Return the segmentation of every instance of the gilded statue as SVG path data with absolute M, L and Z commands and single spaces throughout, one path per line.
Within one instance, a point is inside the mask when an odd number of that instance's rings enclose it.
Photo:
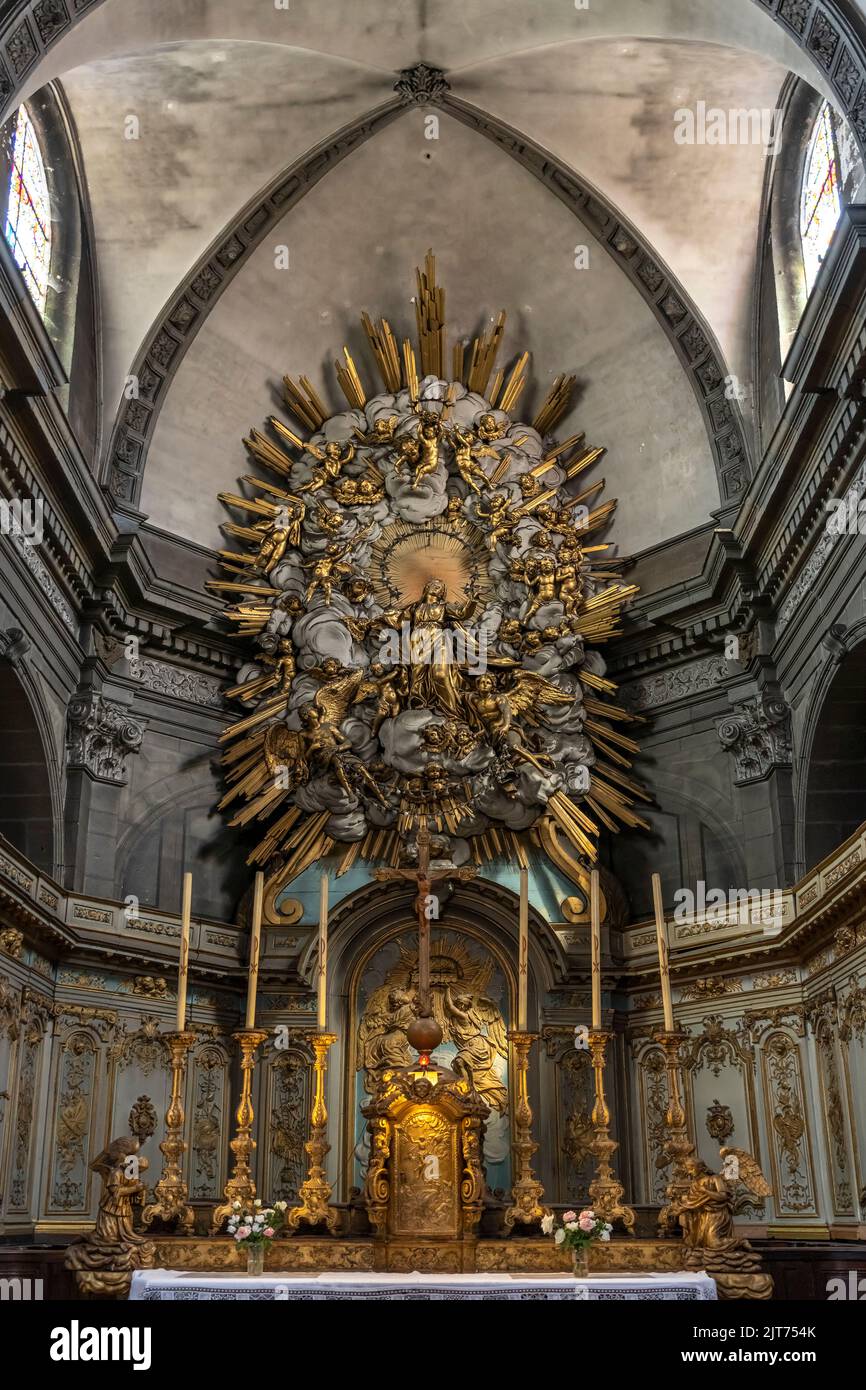
M 402 988 L 393 988 L 386 985 L 375 991 L 371 997 L 359 1026 L 358 1039 L 358 1067 L 369 1072 L 375 1072 L 385 1068 L 405 1067 L 411 1059 L 411 1050 L 406 1037 L 406 1031 L 413 1019 L 418 1016 L 418 1002 L 413 990 Z
M 132 1273 L 136 1268 L 152 1268 L 157 1254 L 153 1242 L 135 1232 L 133 1221 L 133 1200 L 145 1191 L 139 1175 L 148 1168 L 147 1158 L 137 1156 L 141 1141 L 133 1135 L 115 1139 L 89 1166 L 103 1180 L 95 1229 L 67 1249 L 65 1267 L 74 1271 L 79 1293 L 86 1296 L 123 1297 L 128 1294 Z
M 256 523 L 251 529 L 259 539 L 256 552 L 251 562 L 252 568 L 268 576 L 281 561 L 289 547 L 296 549 L 300 546 L 301 525 L 305 515 L 305 506 L 299 499 L 293 498 L 280 506 L 274 516 Z
M 760 1271 L 760 1255 L 744 1237 L 738 1236 L 734 1221 L 735 1190 L 737 1183 L 741 1183 L 756 1197 L 767 1197 L 772 1191 L 754 1157 L 745 1150 L 724 1146 L 719 1152 L 725 1164 L 721 1173 L 713 1173 L 703 1161 L 693 1154 L 684 1159 L 685 1175 L 692 1180 L 690 1187 L 677 1201 L 676 1210 L 683 1235 L 686 1269 L 704 1269 L 716 1279 L 721 1296 L 765 1299 L 772 1296 L 772 1278 Z
M 373 698 L 375 712 L 373 726 L 373 733 L 377 734 L 385 720 L 398 717 L 409 692 L 408 676 L 404 667 L 389 667 L 380 661 L 373 661 L 369 667 L 364 688 L 367 698 Z
M 342 478 L 333 485 L 333 496 L 343 506 L 370 506 L 382 500 L 385 495 L 384 484 L 380 474 L 374 473 L 358 479 L 354 478 Z
M 412 654 L 410 681 L 410 704 L 457 714 L 462 712 L 460 693 L 461 674 L 458 665 L 454 660 L 447 634 L 451 623 L 458 623 L 472 616 L 478 605 L 476 599 L 470 598 L 461 604 L 448 603 L 445 583 L 437 578 L 427 582 L 419 599 L 402 607 L 398 614 L 398 621 L 409 621 L 411 625 L 410 645 Z
M 507 1035 L 501 1014 L 494 1002 L 482 996 L 448 985 L 444 992 L 444 1009 L 450 1041 L 456 1045 L 457 1051 L 451 1062 L 452 1071 L 465 1079 L 491 1108 L 503 1114 L 508 1108 L 508 1091 L 495 1066 L 497 1056 L 508 1058 Z
M 336 537 L 342 529 L 345 520 L 339 511 L 321 504 L 316 508 L 315 519 L 316 525 L 323 534 Z
M 321 467 L 314 470 L 310 481 L 302 486 L 299 491 L 314 492 L 329 484 L 339 481 L 343 468 L 355 457 L 356 447 L 349 441 L 343 446 L 332 440 L 321 447 L 308 442 L 305 450 L 321 462 Z

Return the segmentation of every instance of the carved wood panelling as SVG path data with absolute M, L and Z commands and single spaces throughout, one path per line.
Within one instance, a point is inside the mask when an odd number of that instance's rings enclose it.
M 304 1147 L 308 1134 L 312 1070 L 309 1052 L 299 1045 L 282 1050 L 272 1049 L 266 1065 L 262 1095 L 263 1134 L 260 1167 L 262 1190 L 269 1200 L 296 1201 L 299 1186 L 305 1177 L 307 1160 Z
M 801 1056 L 797 1041 L 787 1033 L 775 1030 L 764 1039 L 762 1054 L 764 1097 L 771 1148 L 772 1182 L 777 1216 L 803 1217 L 817 1215 L 812 1159 L 804 1094 Z
M 575 1048 L 573 1042 L 560 1051 L 555 1062 L 556 1174 L 558 1202 L 577 1206 L 588 1202 L 588 1189 L 594 1173 L 594 1164 L 589 1148 L 593 1135 L 591 1119 L 594 1101 L 594 1079 L 589 1050 Z
M 100 1046 L 87 1030 L 75 1029 L 63 1040 L 56 1065 L 50 1122 L 52 1135 L 51 1154 L 47 1193 L 47 1211 L 51 1214 L 85 1213 L 89 1208 L 90 1182 L 89 1162 L 93 1156 L 93 1130 L 102 1060 Z
M 843 1081 L 837 1053 L 837 1042 L 831 1022 L 826 1017 L 817 1024 L 816 1043 L 821 1085 L 821 1106 L 825 1145 L 835 1216 L 853 1216 L 855 1212 L 852 1187 L 852 1166 L 849 1149 L 849 1130 Z
M 232 1098 L 230 1086 L 230 1057 L 225 1047 L 217 1043 L 207 1043 L 196 1050 L 193 1056 L 192 1077 L 188 1106 L 188 1179 L 191 1200 L 216 1200 L 221 1196 L 226 1178 L 225 1168 L 228 1149 L 228 1128 L 232 1115 Z

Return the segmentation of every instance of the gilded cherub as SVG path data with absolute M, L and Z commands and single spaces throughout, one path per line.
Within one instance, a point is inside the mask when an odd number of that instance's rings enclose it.
M 293 644 L 289 639 L 283 638 L 277 641 L 272 651 L 265 650 L 260 658 L 261 665 L 266 669 L 255 679 L 233 687 L 225 692 L 227 697 L 245 699 L 258 698 L 270 690 L 275 690 L 280 694 L 288 694 L 296 672 L 296 662 Z M 273 636 L 266 639 L 273 644 Z
M 334 538 L 342 529 L 345 520 L 338 511 L 321 504 L 316 508 L 315 519 L 316 525 L 321 532 Z
M 329 607 L 331 603 L 333 586 L 342 577 L 348 577 L 354 573 L 354 565 L 345 559 L 348 552 L 356 546 L 370 528 L 366 528 L 342 544 L 332 541 L 326 548 L 324 554 L 302 561 L 302 568 L 313 570 L 305 595 L 306 603 L 308 607 L 316 593 L 320 591 L 323 597 L 324 606 Z
M 392 442 L 399 417 L 395 414 L 387 417 L 379 417 L 373 424 L 372 430 L 366 433 L 357 426 L 353 433 L 363 445 L 371 447 L 384 446 Z
M 479 438 L 487 444 L 504 437 L 506 430 L 500 424 L 492 413 L 486 412 L 480 416 L 476 427 Z
M 582 596 L 581 566 L 582 552 L 579 548 L 564 543 L 556 554 L 556 572 L 555 577 L 558 596 L 563 605 L 567 617 L 574 616 L 580 604 Z
M 488 547 L 493 551 L 498 542 L 503 539 L 510 541 L 520 518 L 511 513 L 511 497 L 503 492 L 489 495 L 486 499 L 480 498 L 477 507 L 477 515 L 489 523 L 487 538 Z
M 439 413 L 421 409 L 418 413 L 419 422 L 417 436 L 420 452 L 420 459 L 415 470 L 412 481 L 412 490 L 417 490 L 424 479 L 437 471 L 439 464 L 439 448 L 442 435 L 442 422 Z
M 454 425 L 448 434 L 453 449 L 455 463 L 463 481 L 479 496 L 489 485 L 490 480 L 475 456 L 485 454 L 498 458 L 496 451 L 483 444 L 479 444 L 478 438 L 472 430 L 464 430 Z
M 386 666 L 382 661 L 375 661 L 370 664 L 363 687 L 368 698 L 375 699 L 373 731 L 377 735 L 385 719 L 398 717 L 409 690 L 407 673 L 404 666 Z
M 556 579 L 556 559 L 552 554 L 546 553 L 535 554 L 531 553 L 527 558 L 512 565 L 512 577 L 521 579 L 530 591 L 530 598 L 522 617 L 523 624 L 528 624 L 543 605 L 556 601 L 558 597 Z
M 322 447 L 310 443 L 306 444 L 306 451 L 321 461 L 321 467 L 314 470 L 310 481 L 302 486 L 299 491 L 315 492 L 330 483 L 336 482 L 340 477 L 343 469 L 355 456 L 356 450 L 355 445 L 347 441 L 344 446 L 335 441 L 329 441 Z

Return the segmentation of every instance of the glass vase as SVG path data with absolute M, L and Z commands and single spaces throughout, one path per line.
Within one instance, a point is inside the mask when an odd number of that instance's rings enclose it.
M 264 1274 L 265 1244 L 262 1242 L 247 1244 L 247 1274 L 251 1276 L 260 1276 Z
M 589 1251 L 587 1246 L 572 1247 L 573 1274 L 577 1278 L 584 1278 L 588 1277 L 589 1271 Z

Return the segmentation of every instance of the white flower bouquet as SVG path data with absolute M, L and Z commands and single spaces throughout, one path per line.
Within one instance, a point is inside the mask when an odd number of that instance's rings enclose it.
M 593 1209 L 587 1208 L 580 1212 L 568 1211 L 564 1212 L 560 1224 L 554 1214 L 548 1214 L 542 1219 L 541 1226 L 544 1235 L 552 1235 L 556 1244 L 570 1249 L 575 1256 L 585 1256 L 590 1245 L 597 1241 L 610 1242 L 612 1225 L 603 1217 L 596 1214 Z
M 260 1199 L 255 1199 L 251 1209 L 246 1207 L 238 1200 L 234 1201 L 227 1225 L 227 1231 L 238 1243 L 247 1247 L 259 1245 L 266 1249 L 281 1227 L 285 1224 L 286 1202 L 281 1200 L 266 1208 Z

